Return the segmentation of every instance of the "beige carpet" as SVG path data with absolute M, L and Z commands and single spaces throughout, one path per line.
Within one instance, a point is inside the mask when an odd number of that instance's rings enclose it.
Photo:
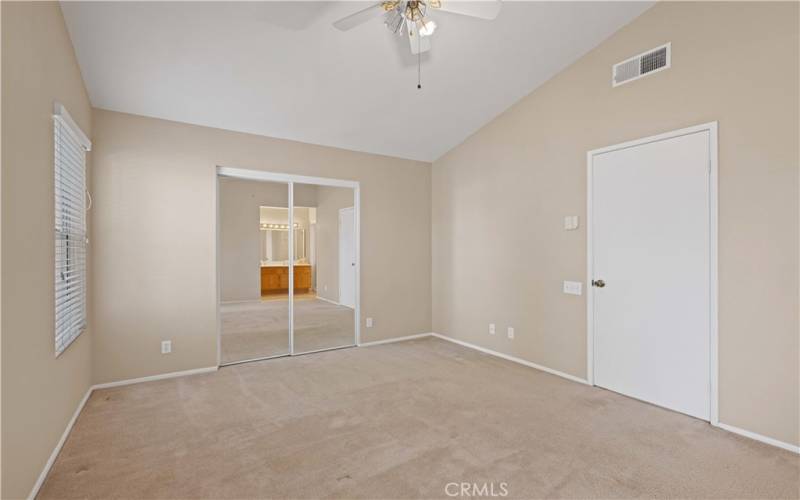
M 287 354 L 289 353 L 288 299 L 271 299 L 271 300 L 222 304 L 220 308 L 221 320 L 221 347 L 223 364 L 238 361 Z M 321 300 L 312 296 L 295 299 L 295 352 L 299 353 L 340 346 L 355 344 L 354 319 L 354 310 Z
M 510 498 L 798 498 L 800 456 L 714 428 L 704 422 L 596 388 L 592 388 L 437 339 L 419 340 L 231 366 L 214 373 L 95 391 L 88 402 L 41 491 L 40 498 L 446 498 L 445 489 L 450 482 L 493 483 L 496 493 L 505 482 Z

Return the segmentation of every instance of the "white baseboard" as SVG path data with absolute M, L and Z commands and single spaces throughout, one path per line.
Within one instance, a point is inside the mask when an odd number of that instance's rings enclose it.
M 781 441 L 733 426 L 719 422 L 716 426 L 722 429 L 745 437 L 771 445 L 780 448 L 787 450 L 796 454 L 800 454 L 800 446 L 794 445 Z
M 466 347 L 510 361 L 543 371 L 581 384 L 590 385 L 588 381 L 567 373 L 552 369 L 523 359 L 486 348 L 436 333 L 431 333 L 432 336 Z
M 93 385 L 92 389 L 102 389 L 128 385 L 146 382 L 173 378 L 186 376 L 205 373 L 214 372 L 218 370 L 218 366 L 212 366 L 210 367 L 200 368 L 168 373 L 149 376 L 106 383 Z
M 73 415 L 69 421 L 62 435 L 44 466 L 43 470 L 38 477 L 28 497 L 29 500 L 35 499 L 49 472 L 68 437 L 78 417 L 93 391 L 93 387 L 89 387 L 83 398 L 79 403 Z
M 404 341 L 422 338 L 427 337 L 435 335 L 431 333 L 422 333 L 418 334 L 400 337 L 396 337 L 388 339 L 368 342 L 363 342 L 358 344 L 358 347 L 364 347 L 373 346 Z
M 325 298 L 317 294 L 315 297 L 317 299 L 336 305 L 341 305 L 340 303 L 330 299 Z

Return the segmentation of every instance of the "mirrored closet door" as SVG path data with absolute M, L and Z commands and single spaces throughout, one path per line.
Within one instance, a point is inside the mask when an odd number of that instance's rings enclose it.
M 290 176 L 243 170 L 219 168 L 218 220 L 219 258 L 220 365 L 355 346 L 357 342 L 358 262 L 357 183 L 324 179 L 292 181 Z M 290 180 L 283 182 L 271 180 L 273 176 Z
M 287 355 L 291 353 L 289 283 L 290 279 L 289 250 L 290 239 L 289 224 L 289 184 L 222 177 L 219 180 L 219 219 L 220 337 L 220 363 L 227 364 Z
M 294 353 L 304 353 L 355 345 L 355 279 L 356 271 L 355 238 L 354 189 L 350 188 L 294 183 L 294 220 L 298 227 L 307 228 L 309 236 L 299 247 L 306 257 L 295 259 L 294 268 L 295 283 L 293 309 Z

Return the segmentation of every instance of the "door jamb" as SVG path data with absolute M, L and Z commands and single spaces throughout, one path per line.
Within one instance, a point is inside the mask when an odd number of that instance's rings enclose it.
M 587 295 L 586 303 L 587 309 L 587 379 L 590 385 L 594 385 L 594 288 L 591 284 L 593 279 L 593 211 L 592 182 L 593 159 L 596 155 L 705 131 L 709 132 L 709 267 L 709 335 L 710 339 L 709 382 L 709 420 L 712 425 L 719 426 L 718 353 L 718 122 L 714 121 L 597 149 L 587 151 L 587 213 L 586 217 L 587 237 L 587 279 L 586 283 Z

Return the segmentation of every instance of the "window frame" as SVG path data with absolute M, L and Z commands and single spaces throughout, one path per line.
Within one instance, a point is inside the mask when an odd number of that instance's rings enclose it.
M 53 192 L 54 206 L 53 215 L 54 243 L 54 281 L 53 285 L 54 301 L 54 349 L 56 358 L 63 354 L 86 329 L 88 321 L 87 314 L 88 285 L 87 280 L 87 264 L 88 231 L 86 199 L 88 194 L 86 187 L 87 164 L 86 153 L 91 150 L 91 141 L 74 121 L 62 104 L 55 102 L 53 116 L 53 160 L 54 188 Z

